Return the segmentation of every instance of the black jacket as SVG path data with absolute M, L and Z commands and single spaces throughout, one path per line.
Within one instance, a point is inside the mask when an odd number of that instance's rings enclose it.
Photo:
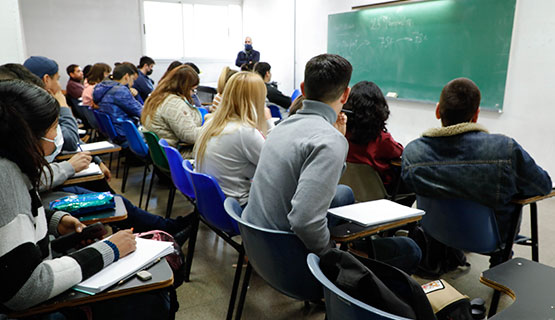
M 267 93 L 267 97 L 270 102 L 274 104 L 276 104 L 286 109 L 290 108 L 291 102 L 291 97 L 286 96 L 284 95 L 274 86 L 272 84 L 266 83 Z

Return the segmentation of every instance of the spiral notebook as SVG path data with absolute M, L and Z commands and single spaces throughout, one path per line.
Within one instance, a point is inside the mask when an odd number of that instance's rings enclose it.
M 136 238 L 137 245 L 135 251 L 106 267 L 91 277 L 73 287 L 74 290 L 93 295 L 103 291 L 122 280 L 134 275 L 139 271 L 144 269 L 159 258 L 161 258 L 169 254 L 173 253 L 174 247 L 172 242 L 159 241 L 140 238 Z

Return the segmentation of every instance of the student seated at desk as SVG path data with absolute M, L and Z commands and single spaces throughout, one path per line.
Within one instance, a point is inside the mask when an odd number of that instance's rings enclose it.
M 192 158 L 192 152 L 193 146 L 197 140 L 202 124 L 202 113 L 192 105 L 192 95 L 199 83 L 199 76 L 189 65 L 183 65 L 172 70 L 164 80 L 160 82 L 156 88 L 145 102 L 145 107 L 141 116 L 141 120 L 144 128 L 157 134 L 159 138 L 167 140 L 170 145 L 177 148 L 180 142 L 189 145 L 180 149 L 183 158 Z
M 310 251 L 320 255 L 333 246 L 328 227 L 327 208 L 351 204 L 355 201 L 352 191 L 348 186 L 338 185 L 348 150 L 348 144 L 345 135 L 347 118 L 341 110 L 349 95 L 350 90 L 348 86 L 353 68 L 347 60 L 338 55 L 322 54 L 311 59 L 306 65 L 304 82 L 301 83 L 301 89 L 306 99 L 301 110 L 275 127 L 264 144 L 250 190 L 249 201 L 243 213 L 245 220 L 258 226 L 278 230 L 291 231 L 295 233 Z M 406 237 L 380 239 L 373 241 L 376 258 L 412 273 L 420 261 L 421 251 L 413 241 Z
M 390 113 L 388 105 L 380 89 L 375 83 L 367 81 L 361 81 L 354 85 L 352 89 L 348 100 L 344 107 L 344 109 L 354 112 L 348 117 L 346 137 L 349 143 L 349 151 L 347 157 L 347 162 L 367 164 L 374 168 L 381 178 L 384 185 L 390 194 L 394 192 L 392 183 L 399 174 L 392 168 L 391 161 L 400 158 L 403 151 L 403 147 L 400 143 L 396 142 L 386 128 L 386 122 Z
M 48 164 L 44 157 L 55 151 L 55 145 L 51 142 L 57 134 L 56 130 L 59 114 L 59 104 L 47 92 L 37 86 L 18 80 L 0 81 L 0 136 L 11 139 L 0 139 L 0 255 L 0 279 L 2 286 L 0 297 L 0 311 L 22 310 L 43 302 L 61 293 L 135 250 L 135 238 L 130 229 L 118 232 L 108 241 L 99 241 L 73 253 L 56 259 L 51 258 L 49 235 L 57 237 L 74 231 L 81 232 L 84 225 L 67 213 L 59 211 L 53 212 L 43 207 L 37 192 L 43 170 L 48 169 Z M 149 301 L 136 296 L 137 305 L 134 311 L 124 317 L 134 319 L 153 319 L 168 313 L 167 291 L 159 291 L 159 297 L 149 296 Z M 107 313 L 118 314 L 109 304 L 100 303 L 91 305 L 95 320 Z
M 113 80 L 105 80 L 95 86 L 93 93 L 93 102 L 98 105 L 100 111 L 106 114 L 110 117 L 115 128 L 119 136 L 126 137 L 120 121 L 126 120 L 130 120 L 136 123 L 141 115 L 143 106 L 133 96 L 128 86 L 133 84 L 134 80 L 134 70 L 125 64 L 121 64 L 114 68 L 113 75 Z
M 402 160 L 402 177 L 409 188 L 419 195 L 440 198 L 461 198 L 478 202 L 495 210 L 497 222 L 502 241 L 506 241 L 511 215 L 519 207 L 510 201 L 515 198 L 524 198 L 548 194 L 552 188 L 552 183 L 548 173 L 535 163 L 531 156 L 513 139 L 500 134 L 490 134 L 484 126 L 477 124 L 481 94 L 479 88 L 470 79 L 460 78 L 450 81 L 443 89 L 434 115 L 442 122 L 442 127 L 429 129 L 423 133 L 422 137 L 409 143 L 404 150 Z
M 218 111 L 204 127 L 195 147 L 196 171 L 208 174 L 215 178 L 226 196 L 236 198 L 242 207 L 247 204 L 251 183 L 268 130 L 273 127 L 269 110 L 265 106 L 266 89 L 263 80 L 252 72 L 240 72 L 231 77 L 226 86 L 223 98 Z
M 104 63 L 95 63 L 91 68 L 87 76 L 87 82 L 84 87 L 82 95 L 82 104 L 86 106 L 93 107 L 97 107 L 93 101 L 93 96 L 94 88 L 97 84 L 101 82 L 109 76 L 112 70 L 112 69 L 108 64 Z
M 265 83 L 267 90 L 267 98 L 270 103 L 276 104 L 280 106 L 285 109 L 289 108 L 291 104 L 291 97 L 285 95 L 280 91 L 279 91 L 275 82 L 270 82 L 272 77 L 270 64 L 266 62 L 257 62 L 254 67 L 254 71 L 261 76 Z
M 210 108 L 210 112 L 215 112 L 221 102 L 223 94 L 226 84 L 231 77 L 232 76 L 236 73 L 238 72 L 238 71 L 231 69 L 227 66 L 222 69 L 222 70 L 217 83 L 217 94 L 215 95 Z

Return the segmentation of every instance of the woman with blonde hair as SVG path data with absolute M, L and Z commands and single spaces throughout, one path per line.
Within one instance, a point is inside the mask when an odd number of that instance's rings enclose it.
M 218 110 L 202 129 L 200 136 L 195 147 L 196 171 L 211 175 L 217 180 L 223 192 L 227 196 L 236 198 L 242 206 L 247 203 L 252 178 L 254 174 L 265 138 L 268 132 L 273 126 L 269 110 L 265 106 L 266 88 L 264 83 L 258 75 L 251 72 L 239 72 L 231 77 L 225 87 L 222 100 Z
M 218 107 L 221 101 L 225 86 L 227 82 L 231 77 L 232 76 L 238 72 L 238 71 L 231 69 L 227 66 L 223 68 L 218 80 L 217 85 L 217 93 L 213 100 L 212 105 L 210 108 L 210 112 L 214 112 Z
M 170 71 L 169 73 L 158 85 L 145 102 L 144 108 L 141 115 L 141 122 L 146 129 L 155 133 L 161 138 L 165 139 L 172 147 L 177 147 L 180 142 L 187 145 L 180 148 L 183 157 L 192 158 L 192 149 L 197 140 L 202 123 L 202 116 L 199 110 L 193 106 L 192 95 L 199 83 L 199 76 L 190 66 L 182 65 Z

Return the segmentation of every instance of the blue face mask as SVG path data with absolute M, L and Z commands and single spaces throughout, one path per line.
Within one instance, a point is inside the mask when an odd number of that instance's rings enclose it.
M 252 50 L 252 45 L 250 44 L 245 44 L 245 50 L 248 51 Z
M 54 139 L 50 139 L 43 137 L 41 137 L 41 139 L 52 143 L 55 144 L 56 148 L 55 149 L 50 155 L 46 155 L 45 158 L 49 163 L 53 162 L 56 156 L 61 152 L 64 142 L 63 136 L 60 125 L 57 125 L 56 131 L 57 135 Z

